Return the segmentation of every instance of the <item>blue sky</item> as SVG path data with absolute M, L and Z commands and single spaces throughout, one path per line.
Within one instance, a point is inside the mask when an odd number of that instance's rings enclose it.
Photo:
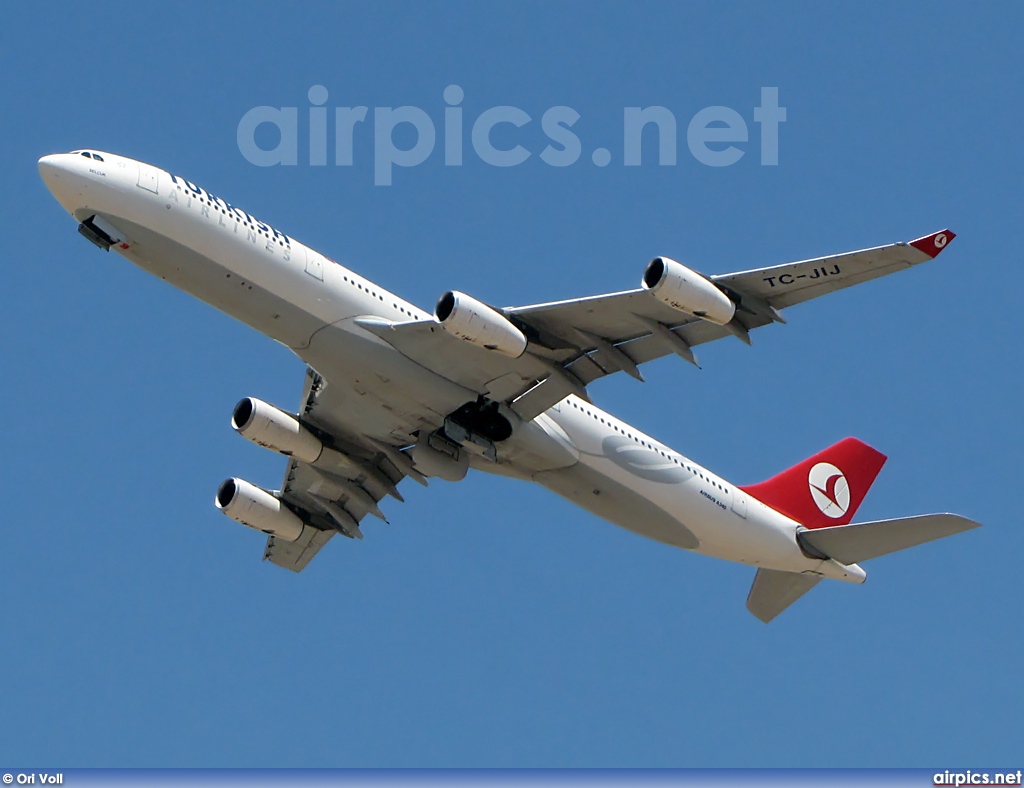
M 130 766 L 1019 766 L 1024 691 L 1020 588 L 1020 338 L 1022 161 L 1021 8 L 1008 4 L 706 4 L 305 4 L 96 4 L 7 10 L 2 38 L 5 177 L 0 189 L 8 231 L 0 321 L 6 339 L 0 401 L 7 414 L 0 480 L 6 510 L 0 564 L 0 765 Z M 700 349 L 701 371 L 672 358 L 649 364 L 643 386 L 624 376 L 593 385 L 595 402 L 739 484 L 759 481 L 850 434 L 870 442 L 891 458 L 858 514 L 863 520 L 949 510 L 983 521 L 985 529 L 870 562 L 866 586 L 824 583 L 768 627 L 744 610 L 751 570 L 676 550 L 607 525 L 539 488 L 483 476 L 406 490 L 407 504 L 387 504 L 391 526 L 370 525 L 363 543 L 334 540 L 301 576 L 260 562 L 263 538 L 220 516 L 211 505 L 217 483 L 232 474 L 275 488 L 284 463 L 231 433 L 230 408 L 245 394 L 296 407 L 303 364 L 269 340 L 84 241 L 37 177 L 39 155 L 84 147 L 119 152 L 180 173 L 427 309 L 450 287 L 502 305 L 530 303 L 633 287 L 650 257 L 662 253 L 714 274 L 909 239 L 949 226 L 959 237 L 936 262 L 788 311 L 789 324 L 758 330 L 752 347 L 724 341 Z M 392 187 L 373 185 L 373 136 L 356 133 L 353 167 L 310 167 L 301 123 L 298 166 L 259 168 L 240 155 L 235 130 L 253 106 L 294 107 L 305 124 L 311 85 L 328 88 L 327 107 L 421 107 L 441 129 L 445 87 L 461 86 L 468 136 L 463 167 L 444 167 L 441 142 L 421 166 L 396 170 Z M 706 106 L 732 107 L 751 129 L 743 158 L 732 167 L 705 167 L 686 150 L 688 120 Z M 666 106 L 679 121 L 678 164 L 658 167 L 651 142 L 640 167 L 622 166 L 623 107 Z M 494 131 L 496 144 L 523 144 L 533 155 L 518 167 L 494 168 L 470 153 L 468 126 L 485 109 L 503 104 L 524 109 L 532 123 Z M 583 156 L 569 168 L 545 165 L 539 119 L 553 105 L 576 109 Z M 754 112 L 763 86 L 777 86 L 782 107 L 778 167 L 761 166 Z M 612 151 L 608 167 L 590 162 L 595 147 Z

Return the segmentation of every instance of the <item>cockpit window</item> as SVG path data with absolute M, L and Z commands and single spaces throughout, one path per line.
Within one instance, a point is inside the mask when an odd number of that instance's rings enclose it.
M 93 153 L 92 157 L 93 159 L 102 162 L 105 160 L 98 154 Z
M 88 152 L 84 151 L 83 151 L 79 154 L 87 158 L 92 158 L 92 154 Z

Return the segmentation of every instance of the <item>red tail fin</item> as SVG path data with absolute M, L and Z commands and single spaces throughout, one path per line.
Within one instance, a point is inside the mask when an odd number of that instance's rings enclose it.
M 855 438 L 850 437 L 843 440 L 793 467 L 762 483 L 740 488 L 770 507 L 809 528 L 817 528 L 849 524 L 886 460 L 886 456 Z

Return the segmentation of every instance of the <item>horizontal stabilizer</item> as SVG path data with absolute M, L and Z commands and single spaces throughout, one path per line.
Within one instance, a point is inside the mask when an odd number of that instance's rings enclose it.
M 844 564 L 850 564 L 874 558 L 978 527 L 979 523 L 954 514 L 929 514 L 903 518 L 829 527 L 803 531 L 798 534 L 798 539 L 805 550 L 831 558 Z
M 821 580 L 820 576 L 800 574 L 763 568 L 758 570 L 747 599 L 747 609 L 762 622 L 768 623 L 815 586 Z

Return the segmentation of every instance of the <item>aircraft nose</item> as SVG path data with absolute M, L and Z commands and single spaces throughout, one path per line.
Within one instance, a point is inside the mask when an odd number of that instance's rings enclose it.
M 87 183 L 74 169 L 74 157 L 67 154 L 50 154 L 39 159 L 38 164 L 41 177 L 46 186 L 56 199 L 68 212 L 73 214 L 76 209 L 82 207 L 81 203 Z
M 63 168 L 61 164 L 61 154 L 50 154 L 39 159 L 38 164 L 40 174 L 44 182 L 51 191 L 53 191 L 56 183 L 60 180 L 60 172 Z

